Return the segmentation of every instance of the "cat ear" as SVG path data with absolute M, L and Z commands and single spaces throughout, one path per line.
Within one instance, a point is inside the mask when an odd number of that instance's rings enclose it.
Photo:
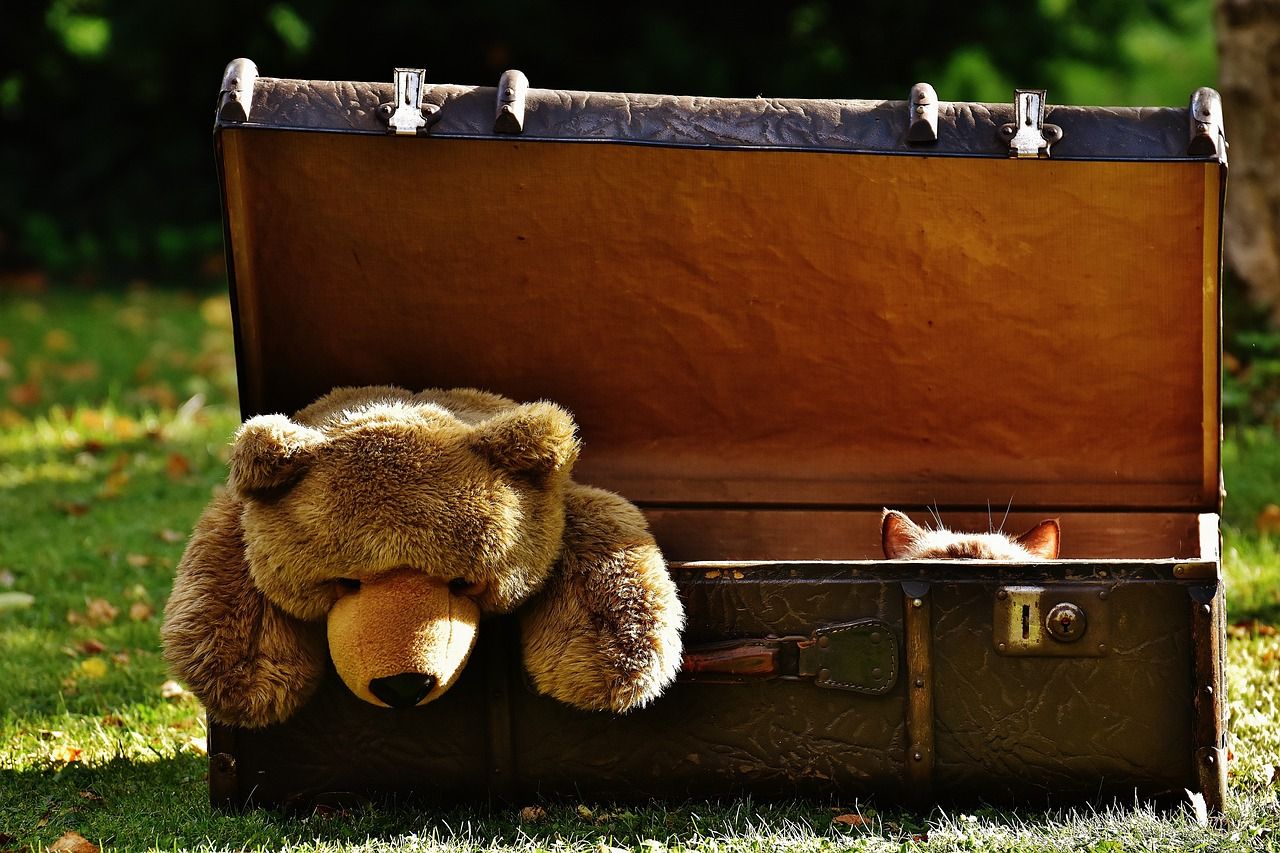
M 1059 553 L 1060 539 L 1060 528 L 1058 519 L 1046 519 L 1016 538 L 1016 542 L 1036 557 L 1047 559 L 1056 559 Z
M 904 514 L 898 511 L 884 509 L 882 516 L 882 547 L 885 558 L 896 559 L 910 553 L 923 535 L 925 531 L 913 522 Z

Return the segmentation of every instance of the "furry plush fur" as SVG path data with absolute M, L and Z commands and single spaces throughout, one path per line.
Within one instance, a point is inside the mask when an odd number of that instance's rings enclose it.
M 885 557 L 891 559 L 979 559 L 1017 561 L 1056 559 L 1059 552 L 1060 531 L 1058 519 L 1046 519 L 1019 536 L 1012 536 L 1001 533 L 965 533 L 952 531 L 941 527 L 930 530 L 917 525 L 901 512 L 885 509 L 882 515 L 882 547 Z
M 245 422 L 233 442 L 228 491 L 213 501 L 200 519 L 180 565 L 162 631 L 167 659 L 218 721 L 256 728 L 284 720 L 305 703 L 324 673 L 326 652 L 350 690 L 368 702 L 399 707 L 432 701 L 449 688 L 467 660 L 481 616 L 520 609 L 525 665 L 537 690 L 579 708 L 625 711 L 652 701 L 673 678 L 679 664 L 682 609 L 664 562 L 638 510 L 619 496 L 574 483 L 569 477 L 579 449 L 572 417 L 551 403 L 517 404 L 503 397 L 469 389 L 413 393 L 393 387 L 338 388 L 293 416 L 260 416 Z

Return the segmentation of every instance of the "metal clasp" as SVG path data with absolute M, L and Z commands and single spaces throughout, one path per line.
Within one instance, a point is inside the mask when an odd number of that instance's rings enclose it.
M 1042 89 L 1016 89 L 1014 103 L 1015 122 L 1003 125 L 999 130 L 1000 137 L 1008 141 L 1011 157 L 1024 158 L 1049 158 L 1051 145 L 1063 139 L 1063 131 L 1058 125 L 1044 123 L 1047 90 Z
M 1016 585 L 1000 587 L 996 593 L 993 615 L 993 643 L 998 653 L 1007 656 L 1062 657 L 1103 657 L 1109 653 L 1111 644 L 1110 589 L 1097 585 L 1056 584 L 1044 586 Z
M 380 112 L 387 117 L 390 132 L 399 135 L 415 135 L 426 130 L 440 108 L 433 104 L 423 104 L 422 99 L 425 82 L 425 69 L 395 68 L 394 75 L 395 101 L 380 105 Z

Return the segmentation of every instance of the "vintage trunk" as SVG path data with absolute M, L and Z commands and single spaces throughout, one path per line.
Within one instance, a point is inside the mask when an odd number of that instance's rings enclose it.
M 1217 808 L 1225 796 L 1222 585 L 1219 552 L 1219 243 L 1226 156 L 1215 92 L 1200 89 L 1188 109 L 1044 108 L 1043 92 L 1019 92 L 1010 104 L 940 103 L 925 85 L 908 102 L 718 99 L 537 90 L 509 71 L 497 89 L 423 84 L 417 72 L 398 70 L 396 85 L 263 79 L 247 60 L 228 66 L 215 133 L 225 212 L 243 415 L 295 410 L 334 385 L 479 386 L 522 400 L 552 398 L 575 412 L 586 446 L 575 478 L 618 491 L 644 507 L 688 606 L 683 679 L 652 707 L 622 717 L 578 712 L 533 694 L 522 675 L 513 624 L 487 621 L 466 673 L 441 701 L 410 711 L 380 710 L 353 697 L 336 677 L 288 724 L 258 731 L 212 727 L 210 788 L 216 805 L 312 803 L 333 796 L 412 793 L 427 798 L 822 796 L 1060 802 L 1202 793 Z M 1012 501 L 1008 529 L 1060 516 L 1064 559 L 1037 564 L 879 561 L 880 508 L 937 509 L 950 526 L 982 529 Z M 1050 610 L 1077 617 L 1063 640 L 1045 628 Z

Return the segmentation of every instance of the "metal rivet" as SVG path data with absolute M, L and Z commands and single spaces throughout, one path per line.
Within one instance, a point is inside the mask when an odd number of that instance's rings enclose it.
M 1099 575 L 1097 576 L 1104 578 L 1108 576 L 1108 571 L 1106 570 L 1099 570 L 1097 574 Z
M 880 632 L 873 632 L 870 636 L 870 640 L 873 644 L 878 643 L 882 640 Z
M 873 678 L 879 679 L 883 672 L 882 668 L 878 667 L 874 667 L 871 672 Z
M 1174 570 L 1174 574 L 1177 576 L 1181 576 L 1185 574 L 1185 567 L 1181 565 L 1177 565 Z
M 1107 644 L 1098 644 L 1098 651 L 1101 653 L 1106 653 L 1108 649 Z
M 1000 642 L 997 647 L 999 651 L 1004 652 L 1007 648 L 1007 647 L 1006 643 Z
M 1206 753 L 1205 760 L 1206 764 L 1213 765 L 1216 763 L 1216 759 L 1213 753 L 1209 752 L 1210 753 Z
M 825 681 L 829 679 L 829 670 L 825 668 L 819 670 L 817 677 L 820 681 Z
M 1207 685 L 1203 688 L 1203 692 L 1207 695 L 1212 695 L 1214 691 L 1212 686 Z
M 1003 589 L 1002 589 L 997 592 L 997 599 L 1004 600 L 1008 598 L 1008 591 Z
M 829 647 L 830 643 L 830 638 L 824 635 L 818 639 L 818 643 L 819 647 L 824 648 Z
M 917 678 L 914 683 L 916 688 L 923 688 L 925 683 L 923 678 Z
M 1212 609 L 1210 605 L 1206 604 L 1202 606 L 1202 612 L 1207 615 L 1211 615 Z
M 1106 600 L 1108 597 L 1108 592 L 1105 590 L 1103 590 L 1098 592 L 1098 598 L 1101 600 Z
M 923 756 L 921 752 L 915 752 L 913 755 L 913 759 L 916 761 L 923 761 Z
M 922 607 L 923 603 L 922 599 L 917 598 L 912 600 L 912 606 L 918 608 Z

